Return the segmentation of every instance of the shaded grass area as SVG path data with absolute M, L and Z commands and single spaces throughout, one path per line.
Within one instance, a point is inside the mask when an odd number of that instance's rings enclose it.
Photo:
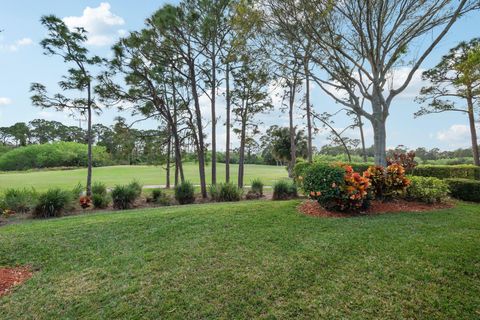
M 256 201 L 239 203 L 198 205 L 78 216 L 45 221 L 32 221 L 0 228 L 0 266 L 29 265 L 38 270 L 31 280 L 0 300 L 0 319 L 104 318 L 152 319 L 165 318 L 185 319 L 190 318 L 301 318 L 395 319 L 406 318 L 427 319 L 478 318 L 480 310 L 480 208 L 476 205 L 461 203 L 456 208 L 426 213 L 403 213 L 340 219 L 315 218 L 301 215 L 295 209 L 299 201 Z
M 7 188 L 28 187 L 35 187 L 38 191 L 42 191 L 52 187 L 58 187 L 70 189 L 78 183 L 86 184 L 86 169 L 81 169 L 20 172 L 6 172 L 0 174 L 0 191 Z M 99 181 L 105 183 L 108 187 L 112 187 L 117 184 L 126 184 L 130 182 L 134 179 L 145 185 L 161 185 L 165 184 L 165 169 L 160 166 L 112 166 L 110 167 L 99 167 L 93 169 L 93 181 Z M 268 185 L 272 185 L 275 181 L 287 178 L 288 175 L 285 167 L 261 165 L 245 165 L 245 183 L 249 184 L 251 180 L 258 178 Z M 185 177 L 195 184 L 199 184 L 198 165 L 194 163 L 185 163 L 184 166 Z M 219 164 L 217 168 L 218 172 L 217 177 L 218 182 L 223 182 L 225 178 L 225 169 L 224 164 Z M 232 181 L 236 184 L 238 165 L 231 165 L 231 173 Z M 174 177 L 174 171 L 172 170 L 171 180 L 173 185 Z M 209 183 L 210 174 L 207 174 L 207 182 Z M 207 167 L 207 173 L 209 169 L 211 167 Z

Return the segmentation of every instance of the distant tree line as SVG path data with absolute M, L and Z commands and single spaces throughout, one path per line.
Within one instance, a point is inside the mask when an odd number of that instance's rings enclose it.
M 123 118 L 117 118 L 115 123 L 110 127 L 100 124 L 96 124 L 92 126 L 92 137 L 93 143 L 99 146 L 104 146 L 114 162 L 118 164 L 134 164 L 138 163 L 161 164 L 165 163 L 167 155 L 168 136 L 161 130 L 142 130 L 130 128 Z M 36 119 L 26 123 L 20 122 L 8 127 L 0 127 L 0 141 L 3 146 L 17 147 L 35 144 L 42 144 L 58 142 L 74 142 L 87 144 L 87 130 L 81 128 L 77 126 L 66 126 L 60 122 L 41 119 Z

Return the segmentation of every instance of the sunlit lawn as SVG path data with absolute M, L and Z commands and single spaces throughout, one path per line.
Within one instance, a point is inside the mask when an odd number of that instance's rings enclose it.
M 314 319 L 474 319 L 480 316 L 480 209 L 478 205 L 460 204 L 457 208 L 425 213 L 402 213 L 343 219 L 306 217 L 295 210 L 299 202 L 246 201 L 239 203 L 197 205 L 78 216 L 42 221 L 31 221 L 0 228 L 0 266 L 31 265 L 36 271 L 34 277 L 7 296 L 0 298 L 0 319 L 204 319 L 219 318 L 228 319 L 277 318 Z
M 27 187 L 34 187 L 39 191 L 54 187 L 71 188 L 79 183 L 85 184 L 86 176 L 86 169 L 75 169 L 73 170 L 48 170 L 25 172 L 0 172 L 0 190 L 8 188 Z M 93 181 L 100 181 L 105 183 L 110 187 L 119 184 L 124 184 L 136 179 L 144 185 L 161 185 L 165 184 L 165 171 L 164 167 L 158 166 L 112 166 L 110 167 L 104 167 L 94 168 L 93 173 Z M 284 167 L 261 165 L 246 165 L 245 172 L 245 184 L 249 184 L 252 179 L 259 178 L 267 185 L 271 185 L 276 181 L 287 177 L 287 171 Z M 194 163 L 187 163 L 184 165 L 185 177 L 195 184 L 199 184 L 198 165 Z M 218 164 L 218 182 L 223 182 L 225 178 L 225 164 Z M 238 165 L 231 165 L 231 175 L 232 181 L 236 182 Z M 208 182 L 210 181 L 210 175 L 211 167 L 207 166 L 206 171 Z M 173 171 L 172 173 L 172 184 L 173 182 Z

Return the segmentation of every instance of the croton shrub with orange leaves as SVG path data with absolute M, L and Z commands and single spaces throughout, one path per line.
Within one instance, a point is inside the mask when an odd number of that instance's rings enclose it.
M 329 210 L 344 211 L 356 211 L 366 209 L 369 205 L 369 198 L 370 182 L 368 177 L 364 174 L 360 174 L 354 171 L 351 166 L 344 166 L 315 163 L 304 171 L 304 176 L 300 177 L 302 184 L 303 191 L 313 199 L 317 200 L 321 206 Z
M 408 186 L 410 185 L 410 181 L 405 174 L 405 170 L 401 164 L 392 164 L 387 167 L 377 166 L 372 166 L 368 168 L 365 174 L 371 181 L 373 193 L 375 198 L 385 200 L 402 197 L 406 195 Z

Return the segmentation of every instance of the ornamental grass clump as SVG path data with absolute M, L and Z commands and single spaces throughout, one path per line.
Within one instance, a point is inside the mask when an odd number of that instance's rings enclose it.
M 242 189 L 231 183 L 222 183 L 217 185 L 212 185 L 210 188 L 210 193 L 213 200 L 219 202 L 225 202 L 240 201 L 242 196 Z
M 73 199 L 73 193 L 70 191 L 66 191 L 58 188 L 54 188 L 40 194 L 37 201 L 36 205 L 33 211 L 33 216 L 36 218 L 43 218 L 56 217 L 61 216 L 64 212 L 72 207 Z
M 8 189 L 4 192 L 3 199 L 3 205 L 7 209 L 14 212 L 21 213 L 26 213 L 30 211 L 35 207 L 36 200 L 38 196 L 34 189 L 29 189 L 25 188 L 23 189 Z
M 175 198 L 178 202 L 181 205 L 194 203 L 195 199 L 194 191 L 194 187 L 192 183 L 187 181 L 186 181 L 179 184 L 175 187 Z
M 100 182 L 95 182 L 92 186 L 92 196 L 91 198 L 94 208 L 99 209 L 103 209 L 107 208 L 110 202 L 110 199 L 108 195 L 107 188 L 105 184 Z
M 132 207 L 137 199 L 141 195 L 142 187 L 138 182 L 135 181 L 127 185 L 118 185 L 113 188 L 111 195 L 113 203 L 113 207 L 116 209 L 128 209 Z
M 273 200 L 285 200 L 297 198 L 298 194 L 297 193 L 297 187 L 296 185 L 293 181 L 281 180 L 277 182 L 276 182 L 273 187 Z

